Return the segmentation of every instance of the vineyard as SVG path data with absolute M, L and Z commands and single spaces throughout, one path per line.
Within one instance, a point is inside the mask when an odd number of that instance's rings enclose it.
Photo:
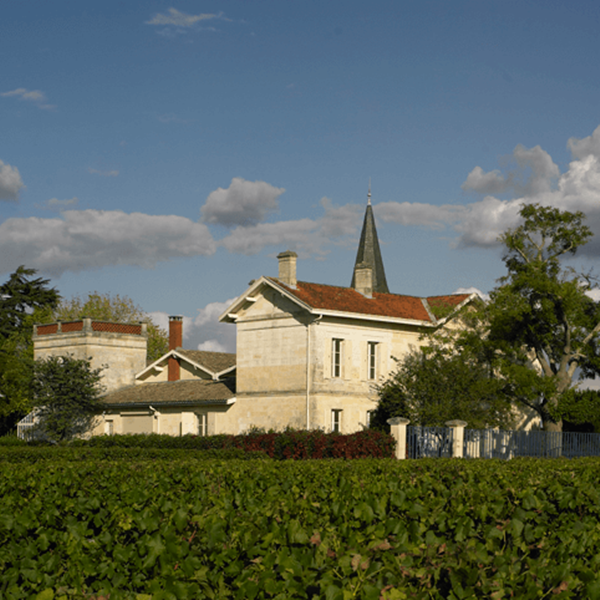
M 407 461 L 386 459 L 278 461 L 267 458 L 221 460 L 190 450 L 74 448 L 1 448 L 0 463 L 0 598 L 95 599 L 179 600 L 205 598 L 301 598 L 397 600 L 408 598 L 600 598 L 600 459 L 559 460 L 467 461 L 447 459 Z

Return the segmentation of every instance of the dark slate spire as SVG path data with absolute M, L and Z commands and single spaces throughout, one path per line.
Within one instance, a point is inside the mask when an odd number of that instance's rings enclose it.
M 371 202 L 371 193 L 369 184 L 368 201 L 357 254 L 352 278 L 351 287 L 355 289 L 355 274 L 356 268 L 364 263 L 372 268 L 372 291 L 379 293 L 390 293 L 388 288 L 379 244 Z

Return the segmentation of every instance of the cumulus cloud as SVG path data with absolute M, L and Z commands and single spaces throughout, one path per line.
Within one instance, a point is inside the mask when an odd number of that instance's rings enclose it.
M 425 203 L 412 203 L 384 202 L 378 204 L 375 210 L 378 218 L 385 222 L 397 223 L 406 226 L 420 226 L 432 229 L 443 229 L 448 225 L 460 221 L 464 215 L 465 207 L 458 205 L 446 205 L 438 206 Z
M 266 247 L 283 247 L 297 251 L 304 256 L 312 255 L 319 257 L 327 253 L 327 245 L 348 243 L 357 232 L 361 221 L 362 212 L 361 208 L 355 205 L 335 206 L 326 198 L 322 198 L 321 203 L 325 213 L 322 217 L 314 220 L 309 218 L 271 223 L 261 223 L 251 226 L 237 226 L 229 235 L 217 243 L 231 252 L 249 255 L 256 254 Z
M 469 173 L 466 180 L 461 186 L 464 191 L 482 194 L 502 194 L 506 192 L 513 192 L 519 195 L 527 197 L 550 191 L 560 174 L 559 168 L 552 160 L 549 154 L 538 145 L 529 150 L 519 143 L 515 148 L 509 162 L 515 166 L 504 175 L 497 169 L 485 173 L 481 167 L 477 166 Z
M 106 177 L 116 177 L 119 175 L 119 171 L 115 170 L 103 171 L 91 168 L 88 168 L 88 172 L 91 174 L 95 174 L 100 175 Z
M 573 137 L 569 139 L 567 145 L 575 159 L 583 159 L 586 157 L 591 155 L 600 158 L 600 126 L 598 126 L 591 135 L 581 139 Z
M 222 13 L 217 14 L 211 13 L 206 13 L 195 15 L 190 15 L 179 11 L 174 8 L 169 8 L 166 14 L 157 13 L 152 19 L 146 22 L 146 24 L 155 25 L 175 25 L 181 27 L 189 27 L 201 21 L 222 17 Z
M 485 173 L 481 167 L 477 166 L 469 173 L 466 180 L 461 186 L 463 190 L 486 194 L 502 194 L 506 189 L 508 184 L 506 179 L 498 169 Z
M 0 93 L 0 96 L 5 97 L 17 97 L 23 100 L 34 103 L 39 109 L 50 110 L 55 108 L 55 106 L 46 103 L 46 97 L 44 93 L 39 90 L 28 90 L 25 88 L 17 88 L 17 89 L 2 93 Z
M 213 254 L 217 246 L 205 225 L 182 217 L 170 215 L 154 216 L 138 213 L 128 214 L 122 211 L 68 210 L 61 213 L 60 217 L 48 219 L 34 217 L 9 219 L 0 225 L 0 272 L 12 271 L 21 263 L 58 277 L 66 271 L 79 271 L 113 265 L 133 265 L 150 269 L 159 262 L 174 258 Z
M 267 215 L 279 209 L 278 198 L 286 189 L 275 187 L 263 181 L 250 182 L 242 178 L 233 178 L 228 189 L 219 188 L 210 193 L 201 211 L 203 219 L 206 223 L 223 225 L 227 227 L 254 225 L 264 220 Z
M 184 316 L 183 321 L 183 344 L 184 348 L 220 352 L 235 352 L 236 344 L 236 329 L 233 325 L 219 322 L 218 318 L 235 299 L 230 299 L 223 302 L 213 302 L 197 310 L 198 314 L 194 317 Z M 156 311 L 149 314 L 154 323 L 168 331 L 168 313 Z
M 519 210 L 524 204 L 533 203 L 570 211 L 583 211 L 587 218 L 586 222 L 595 235 L 590 242 L 581 248 L 580 254 L 595 257 L 600 256 L 600 126 L 591 136 L 581 139 L 572 138 L 567 142 L 574 158 L 562 174 L 548 153 L 538 146 L 528 149 L 521 145 L 516 146 L 512 156 L 516 169 L 505 173 L 495 170 L 485 173 L 479 166 L 472 170 L 463 186 L 465 190 L 486 194 L 481 200 L 463 205 L 447 205 L 437 206 L 424 203 L 409 203 L 389 202 L 378 204 L 374 209 L 381 221 L 455 232 L 452 246 L 486 248 L 500 245 L 499 236 L 508 229 L 519 225 Z M 512 198 L 500 199 L 492 195 L 511 191 Z
M 7 164 L 0 160 L 0 200 L 9 201 L 17 201 L 19 191 L 24 185 L 19 172 L 17 168 Z

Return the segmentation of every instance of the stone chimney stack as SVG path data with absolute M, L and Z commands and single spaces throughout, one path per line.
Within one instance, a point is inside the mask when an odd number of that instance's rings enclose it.
M 280 282 L 293 288 L 296 288 L 297 281 L 296 276 L 297 253 L 289 250 L 279 254 L 277 257 L 279 262 L 279 271 L 278 278 Z
M 174 350 L 182 346 L 182 330 L 183 316 L 169 316 L 169 350 Z M 178 359 L 170 355 L 168 362 L 168 381 L 178 381 L 180 378 L 180 365 Z
M 373 288 L 373 272 L 371 267 L 367 263 L 363 262 L 356 265 L 354 276 L 354 289 L 363 295 L 368 298 L 372 298 Z

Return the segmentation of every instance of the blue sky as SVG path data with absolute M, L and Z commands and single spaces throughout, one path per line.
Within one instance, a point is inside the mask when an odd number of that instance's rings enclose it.
M 487 293 L 503 273 L 498 233 L 517 224 L 517 211 L 524 201 L 587 212 L 593 231 L 600 233 L 600 121 L 600 4 L 590 1 L 371 1 L 284 2 L 280 1 L 78 2 L 30 0 L 3 5 L 0 27 L 0 281 L 22 264 L 40 270 L 66 298 L 94 290 L 128 296 L 163 323 L 167 314 L 184 314 L 188 347 L 234 350 L 234 326 L 214 324 L 227 302 L 243 292 L 250 278 L 277 274 L 276 253 L 289 248 L 299 252 L 299 279 L 345 286 L 350 283 L 369 179 L 390 289 L 398 294 L 433 295 L 474 287 Z M 587 245 L 583 263 L 591 267 L 600 253 L 600 241 Z

